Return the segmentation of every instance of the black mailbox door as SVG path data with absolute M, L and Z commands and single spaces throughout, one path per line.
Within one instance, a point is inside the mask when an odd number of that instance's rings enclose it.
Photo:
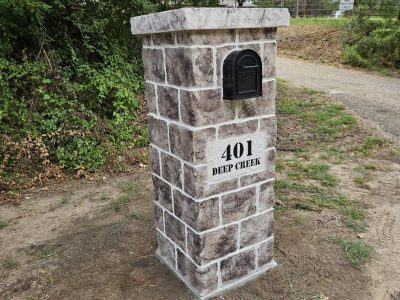
M 258 97 L 262 95 L 262 67 L 261 60 L 257 53 L 249 49 L 244 50 L 236 50 L 229 55 L 224 62 L 224 77 L 223 79 L 224 99 L 233 100 L 238 100 Z

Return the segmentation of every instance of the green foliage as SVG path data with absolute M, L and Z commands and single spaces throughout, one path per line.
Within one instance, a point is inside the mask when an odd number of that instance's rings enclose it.
M 397 13 L 390 10 L 384 14 L 385 18 L 373 18 L 365 15 L 366 9 L 362 6 L 358 6 L 352 19 L 348 24 L 347 35 L 343 57 L 344 63 L 356 66 L 372 68 L 380 68 L 385 67 L 396 68 L 400 68 L 400 25 L 399 21 L 395 19 L 393 13 Z
M 144 111 L 142 98 L 143 82 L 140 38 L 131 34 L 129 21 L 130 17 L 155 11 L 188 5 L 201 6 L 216 5 L 218 1 L 158 1 L 136 0 L 132 1 L 114 0 L 95 1 L 65 0 L 0 0 L 0 188 L 18 180 L 17 172 L 26 173 L 28 178 L 40 173 L 45 174 L 49 167 L 62 167 L 68 170 L 95 170 L 105 164 L 111 156 L 128 147 L 142 147 L 148 144 L 148 133 L 142 116 Z

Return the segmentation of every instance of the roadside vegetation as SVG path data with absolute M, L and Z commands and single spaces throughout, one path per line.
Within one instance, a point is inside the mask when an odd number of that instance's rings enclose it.
M 132 150 L 147 146 L 148 136 L 144 112 L 146 108 L 143 99 L 143 82 L 140 37 L 130 34 L 129 17 L 186 5 L 207 6 L 217 5 L 217 0 L 172 1 L 139 0 L 131 1 L 25 0 L 0 0 L 0 185 L 1 197 L 10 199 L 20 188 L 37 185 L 50 178 L 59 178 L 65 174 L 75 174 L 79 177 L 85 177 L 92 172 L 107 167 L 115 171 L 115 164 L 121 160 L 120 156 Z M 132 160 L 140 161 L 144 158 L 140 151 L 133 154 Z
M 344 256 L 352 265 L 359 267 L 368 260 L 373 249 L 359 238 L 368 230 L 363 207 L 363 203 L 356 202 L 349 193 L 343 193 L 341 183 L 348 185 L 352 182 L 342 182 L 335 170 L 351 162 L 357 164 L 353 171 L 353 184 L 360 188 L 368 189 L 368 183 L 377 169 L 376 165 L 367 161 L 386 154 L 393 153 L 398 150 L 393 149 L 390 141 L 378 136 L 371 136 L 364 131 L 355 117 L 344 109 L 342 105 L 335 103 L 322 94 L 308 89 L 295 89 L 287 84 L 282 80 L 278 80 L 278 98 L 277 103 L 278 121 L 278 139 L 277 180 L 275 186 L 277 198 L 277 215 L 284 215 L 291 212 L 296 212 L 292 223 L 299 226 L 305 222 L 307 213 L 319 213 L 325 210 L 331 210 L 335 211 L 342 223 L 347 228 L 347 232 L 327 238 L 342 247 L 344 251 Z

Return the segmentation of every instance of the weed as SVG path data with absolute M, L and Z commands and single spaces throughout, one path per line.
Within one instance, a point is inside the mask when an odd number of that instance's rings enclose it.
M 347 207 L 343 209 L 343 213 L 349 218 L 353 220 L 360 220 L 364 218 L 365 216 L 365 214 L 363 210 L 356 208 L 351 207 Z
M 342 207 L 348 204 L 348 198 L 342 195 L 326 194 L 320 194 L 322 195 L 317 195 L 310 199 L 309 202 L 312 206 L 322 208 L 335 208 Z
M 69 200 L 70 196 L 68 194 L 64 194 L 61 198 L 60 203 L 62 205 L 67 204 Z
M 320 185 L 326 186 L 333 187 L 337 185 L 337 178 L 333 175 L 329 173 L 330 166 L 326 164 L 322 163 L 314 163 L 314 164 L 307 165 L 309 166 L 305 169 L 305 173 L 307 177 L 317 180 L 322 184 Z
M 137 189 L 137 187 L 135 183 L 131 182 L 126 182 L 122 184 L 121 183 L 121 187 L 120 185 L 122 192 L 123 192 L 127 194 L 132 195 Z
M 310 95 L 321 94 L 322 92 L 309 88 L 303 88 L 303 92 L 308 95 Z
M 357 176 L 353 179 L 354 183 L 358 184 L 359 185 L 364 185 L 367 181 L 367 177 L 363 175 L 358 175 L 360 176 Z
M 12 257 L 13 256 L 9 256 L 4 260 L 3 265 L 3 267 L 6 269 L 11 270 L 16 268 L 17 266 L 18 268 L 19 263 L 16 258 Z
M 371 151 L 388 143 L 389 142 L 385 139 L 380 137 L 369 136 L 367 137 L 366 137 L 361 145 L 362 146 L 358 146 L 354 149 L 359 151 L 366 156 L 370 156 L 371 155 Z
M 293 223 L 296 225 L 300 225 L 303 224 L 305 220 L 304 216 L 300 215 L 297 216 L 296 215 L 293 219 Z
M 315 294 L 316 295 L 312 297 L 312 299 L 319 300 L 328 300 L 329 298 L 324 294 L 320 292 L 319 292 Z
M 365 170 L 372 171 L 378 170 L 377 169 L 377 167 L 375 165 L 371 164 L 365 164 L 364 166 Z
M 336 243 L 341 246 L 345 254 L 345 257 L 353 266 L 358 267 L 365 263 L 369 258 L 372 250 L 372 247 L 366 244 L 362 241 L 353 241 L 345 240 L 341 238 L 336 237 L 332 239 Z
M 114 204 L 114 208 L 116 211 L 129 204 L 131 200 L 130 196 L 126 195 L 123 195 L 116 199 L 116 200 Z
M 299 108 L 297 104 L 297 100 L 290 98 L 285 98 L 283 99 L 277 103 L 277 108 L 279 112 L 287 114 L 300 114 L 300 112 Z
M 1 221 L 0 219 L 0 230 L 6 228 L 8 225 L 8 223 L 4 221 Z
M 131 215 L 131 216 L 133 219 L 142 220 L 144 219 L 143 215 L 139 212 L 135 211 L 133 211 Z
M 282 160 L 281 159 L 277 159 L 276 162 L 276 171 L 280 171 L 285 169 L 285 162 Z
M 297 183 L 288 180 L 282 179 L 280 180 L 276 180 L 275 186 L 275 190 L 276 190 L 278 194 L 279 192 L 285 190 L 289 190 L 297 192 L 317 193 L 322 193 L 323 191 L 320 187 L 309 186 Z
M 345 225 L 352 229 L 355 232 L 359 233 L 366 232 L 367 230 L 367 224 L 364 222 L 355 220 L 348 217 L 345 221 Z

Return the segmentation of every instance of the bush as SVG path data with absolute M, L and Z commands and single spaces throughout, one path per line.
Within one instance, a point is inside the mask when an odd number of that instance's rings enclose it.
M 350 64 L 355 66 L 368 67 L 379 67 L 400 68 L 400 25 L 398 21 L 390 16 L 382 19 L 378 19 L 365 16 L 361 8 L 355 11 L 355 14 L 348 26 L 347 35 L 343 57 L 344 63 Z

